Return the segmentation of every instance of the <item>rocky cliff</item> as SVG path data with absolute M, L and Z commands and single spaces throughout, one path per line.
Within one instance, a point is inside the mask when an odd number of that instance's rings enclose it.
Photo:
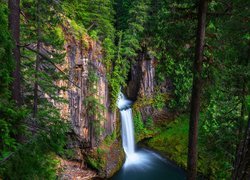
M 62 116 L 68 118 L 72 125 L 73 130 L 79 141 L 83 143 L 85 147 L 97 147 L 99 142 L 103 140 L 108 135 L 112 134 L 116 125 L 116 113 L 111 112 L 109 108 L 110 100 L 109 95 L 108 84 L 106 76 L 106 70 L 105 66 L 102 62 L 102 48 L 99 42 L 92 39 L 85 33 L 80 39 L 75 36 L 64 26 L 66 56 L 64 65 L 61 66 L 62 70 L 68 70 L 69 78 L 67 82 L 59 82 L 63 84 L 67 83 L 68 91 L 66 92 L 61 92 L 61 95 L 68 99 L 69 103 L 70 104 L 60 108 Z
M 152 56 L 145 50 L 144 52 L 140 53 L 136 61 L 132 64 L 130 73 L 129 77 L 130 77 L 128 84 L 127 90 L 127 94 L 128 98 L 133 100 L 135 101 L 141 98 L 145 99 L 145 100 L 149 99 L 153 99 L 152 98 L 154 94 L 155 82 L 155 71 L 156 59 Z M 151 104 L 147 104 L 147 105 L 140 108 L 140 111 L 142 115 L 143 120 L 145 121 L 147 117 L 152 115 L 154 113 L 154 109 Z
M 117 113 L 110 110 L 110 101 L 106 68 L 103 62 L 103 50 L 100 42 L 92 39 L 87 33 L 83 33 L 80 37 L 75 35 L 74 30 L 70 29 L 70 24 L 66 22 L 66 26 L 62 26 L 64 34 L 66 55 L 64 63 L 60 65 L 60 69 L 68 74 L 67 80 L 62 80 L 58 82 L 59 86 L 66 87 L 67 91 L 60 91 L 58 94 L 70 103 L 58 104 L 62 117 L 69 120 L 73 132 L 70 133 L 70 139 L 68 144 L 68 148 L 73 149 L 74 153 L 71 164 L 74 162 L 81 162 L 83 168 L 86 165 L 97 169 L 99 173 L 102 177 L 110 177 L 121 165 L 124 158 L 123 152 L 119 138 L 119 117 L 117 117 Z M 113 153 L 116 154 L 115 158 L 109 158 Z M 69 171 L 69 167 L 62 165 L 66 168 L 65 172 Z M 112 135 L 112 141 L 106 139 L 110 139 Z M 114 145 L 116 150 L 112 150 Z M 64 177 L 65 173 L 61 175 Z

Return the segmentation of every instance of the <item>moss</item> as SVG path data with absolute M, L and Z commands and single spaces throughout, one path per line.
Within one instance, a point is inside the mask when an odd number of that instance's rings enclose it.
M 122 148 L 121 141 L 121 140 L 117 134 L 117 131 L 115 131 L 110 135 L 106 136 L 106 137 L 102 142 L 99 147 L 95 148 L 85 154 L 87 154 L 86 159 L 85 158 L 87 164 L 94 169 L 98 171 L 100 177 L 105 178 L 110 177 L 122 167 L 125 156 Z
M 86 159 L 86 163 L 91 167 L 97 170 L 100 168 L 98 160 L 95 158 L 88 156 Z
M 189 119 L 187 115 L 182 115 L 172 122 L 166 127 L 160 129 L 161 132 L 152 138 L 146 141 L 145 144 L 149 147 L 158 151 L 162 153 L 171 160 L 175 162 L 181 167 L 186 168 L 187 166 L 188 138 L 189 123 L 188 119 Z M 228 168 L 226 167 L 231 165 L 224 162 L 227 162 L 224 155 L 214 151 L 212 153 L 203 142 L 199 138 L 198 147 L 198 172 L 204 175 L 209 179 L 223 179 L 226 177 L 230 176 L 230 171 L 227 171 Z
M 185 120 L 186 117 L 181 117 L 176 121 L 172 122 L 168 125 L 168 129 L 161 129 L 161 133 L 160 133 L 148 141 L 147 144 L 149 147 L 153 148 L 162 152 L 166 155 L 172 160 L 176 162 L 179 166 L 186 167 L 188 138 L 188 121 Z
M 146 138 L 152 137 L 157 133 L 159 129 L 155 126 L 153 122 L 152 117 L 148 117 L 144 125 L 144 122 L 142 120 L 141 113 L 139 112 L 135 112 L 132 114 L 134 114 L 133 118 L 135 134 L 135 141 L 138 142 Z
M 137 112 L 141 109 L 140 108 L 148 106 L 152 106 L 154 101 L 153 102 L 153 97 L 151 96 L 146 96 L 142 97 L 139 97 L 135 103 L 133 105 L 133 110 Z
M 72 29 L 73 33 L 75 33 L 75 34 L 78 38 L 82 38 L 81 37 L 82 34 L 86 34 L 86 29 L 84 27 L 80 26 L 73 20 L 68 20 Z
M 117 137 L 115 130 L 111 135 L 106 136 L 106 137 L 103 142 L 104 145 L 109 146 L 113 144 Z
M 125 154 L 123 150 L 121 140 L 119 140 L 114 143 L 110 152 L 109 155 L 106 168 L 106 177 L 109 178 L 113 176 L 116 172 L 120 170 L 124 162 L 125 158 Z
M 147 96 L 139 97 L 135 103 L 134 102 L 133 109 L 136 111 L 140 111 L 140 109 L 147 106 L 151 106 L 159 110 L 163 108 L 168 100 L 169 98 L 169 94 L 165 93 L 161 93 L 157 91 L 155 93 L 149 96 Z

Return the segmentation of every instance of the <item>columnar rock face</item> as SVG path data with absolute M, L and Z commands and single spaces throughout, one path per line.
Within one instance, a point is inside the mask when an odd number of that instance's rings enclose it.
M 142 73 L 140 87 L 139 92 L 139 96 L 143 97 L 144 96 L 151 96 L 154 92 L 154 84 L 155 70 L 154 65 L 155 63 L 155 59 L 151 58 L 149 59 L 148 59 L 141 61 L 141 65 Z
M 60 92 L 60 95 L 69 100 L 69 105 L 61 106 L 61 115 L 69 119 L 72 125 L 75 134 L 80 142 L 84 144 L 85 147 L 94 147 L 98 146 L 98 143 L 108 135 L 112 133 L 115 128 L 116 114 L 111 112 L 109 108 L 110 101 L 109 97 L 108 84 L 106 76 L 106 70 L 104 65 L 102 62 L 102 49 L 100 44 L 86 35 L 78 41 L 66 28 L 64 30 L 66 42 L 65 46 L 66 52 L 65 64 L 61 67 L 68 71 L 69 75 L 67 82 L 68 92 Z M 65 85 L 65 81 L 60 82 L 60 84 Z
M 156 61 L 154 57 L 151 57 L 145 50 L 145 52 L 141 54 L 136 62 L 132 65 L 131 69 L 130 80 L 128 84 L 127 90 L 127 94 L 129 99 L 135 100 L 139 98 L 152 98 L 154 91 L 155 79 L 154 81 L 155 75 L 155 67 Z M 140 110 L 144 120 L 149 116 L 152 115 L 154 110 L 151 105 L 143 107 Z

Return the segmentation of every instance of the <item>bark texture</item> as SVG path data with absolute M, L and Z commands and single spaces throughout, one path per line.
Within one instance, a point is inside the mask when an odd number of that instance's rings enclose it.
M 192 95 L 191 102 L 191 112 L 190 114 L 189 133 L 188 158 L 187 166 L 188 174 L 187 178 L 190 180 L 194 180 L 196 179 L 197 171 L 197 150 L 198 128 L 198 124 L 200 108 L 201 101 L 202 87 L 202 68 L 203 54 L 205 38 L 206 16 L 208 1 L 206 0 L 200 0 L 199 2 L 198 17 L 198 25 L 196 41 L 195 57 L 194 66 Z
M 20 106 L 22 103 L 21 92 L 21 83 L 20 64 L 20 51 L 18 45 L 19 45 L 20 37 L 20 0 L 10 0 L 8 1 L 9 13 L 9 27 L 14 43 L 13 51 L 13 55 L 15 62 L 15 66 L 14 70 L 12 74 L 13 80 L 12 86 L 11 87 L 12 97 L 18 106 Z

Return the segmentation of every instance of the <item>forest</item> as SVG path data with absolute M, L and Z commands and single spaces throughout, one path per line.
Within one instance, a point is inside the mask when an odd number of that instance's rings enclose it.
M 176 180 L 181 179 L 196 180 L 245 180 L 250 179 L 250 66 L 249 62 L 250 52 L 250 1 L 242 0 L 90 0 L 0 0 L 0 179 L 60 179 L 64 180 L 87 179 Z

